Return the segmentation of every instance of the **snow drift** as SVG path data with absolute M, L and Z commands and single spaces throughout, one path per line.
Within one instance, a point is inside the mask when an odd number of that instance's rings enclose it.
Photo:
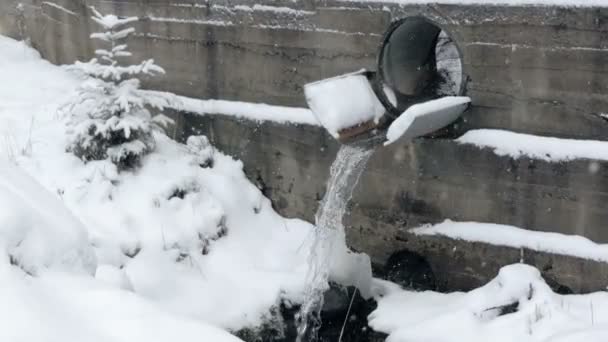
M 56 197 L 49 193 L 19 168 L 7 162 L 0 160 L 0 257 L 8 260 L 30 274 L 37 274 L 43 269 L 50 268 L 84 272 L 94 274 L 96 267 L 96 260 L 94 252 L 89 243 L 86 229 Z

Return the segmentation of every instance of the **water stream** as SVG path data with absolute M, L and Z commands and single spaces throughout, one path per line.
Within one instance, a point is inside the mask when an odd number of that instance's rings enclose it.
M 329 287 L 328 283 L 331 269 L 337 258 L 343 258 L 342 254 L 346 251 L 345 232 L 342 220 L 357 183 L 368 161 L 374 150 L 373 145 L 366 142 L 341 146 L 332 165 L 325 195 L 315 216 L 316 226 L 309 256 L 309 268 L 307 276 L 307 286 L 305 294 L 305 300 L 296 318 L 298 326 L 298 333 L 297 342 L 316 341 L 321 322 L 320 316 L 325 292 Z

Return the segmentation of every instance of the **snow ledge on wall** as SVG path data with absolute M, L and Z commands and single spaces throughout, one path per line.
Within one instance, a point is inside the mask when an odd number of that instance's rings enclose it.
M 319 126 L 319 124 L 310 110 L 306 108 L 279 106 L 260 103 L 254 103 L 238 101 L 218 100 L 213 99 L 205 100 L 176 95 L 175 98 L 173 109 L 202 115 L 222 115 L 255 121 L 269 121 L 284 124 L 304 124 L 308 125 Z M 151 93 L 156 93 L 169 94 L 163 92 L 149 91 Z
M 447 220 L 441 223 L 414 228 L 409 231 L 415 235 L 424 236 L 442 236 L 455 239 L 473 242 L 479 242 L 497 246 L 503 246 L 515 248 L 525 248 L 538 251 L 570 256 L 603 262 L 608 262 L 608 244 L 598 244 L 582 236 L 559 234 L 561 233 L 533 231 L 513 226 L 488 223 L 470 222 L 456 222 Z
M 516 159 L 522 157 L 526 157 L 543 160 L 549 162 L 560 162 L 581 159 L 599 160 L 608 161 L 608 141 L 565 139 L 524 134 L 495 129 L 481 129 L 469 131 L 455 141 L 461 144 L 469 144 L 474 145 L 480 148 L 491 148 L 495 154 L 502 156 L 509 156 Z

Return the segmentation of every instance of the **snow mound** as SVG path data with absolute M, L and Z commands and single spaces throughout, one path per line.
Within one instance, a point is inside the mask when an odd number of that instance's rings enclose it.
M 368 317 L 371 328 L 390 334 L 386 342 L 426 341 L 443 342 L 483 342 L 488 341 L 503 342 L 532 342 L 565 341 L 574 342 L 603 341 L 608 327 L 608 293 L 596 293 L 588 295 L 560 295 L 553 293 L 536 268 L 522 264 L 515 264 L 502 268 L 496 278 L 484 286 L 466 293 L 456 293 L 444 294 L 433 292 L 413 292 L 387 287 L 387 294 L 378 300 L 378 308 Z
M 527 248 L 533 250 L 571 256 L 604 262 L 608 262 L 608 245 L 596 243 L 584 237 L 576 235 L 568 235 L 550 232 L 533 231 L 512 226 L 487 223 L 469 222 L 454 222 L 449 219 L 439 224 L 425 226 L 409 230 L 416 235 L 438 235 L 460 240 L 479 242 L 500 246 L 506 246 L 516 248 Z
M 20 169 L 0 159 L 0 257 L 9 258 L 11 263 L 17 265 L 27 273 L 36 275 L 44 269 L 50 268 L 84 272 L 91 274 L 95 273 L 96 263 L 94 251 L 89 244 L 86 229 L 57 198 L 44 189 Z
M 245 176 L 242 163 L 212 148 L 205 137 L 192 137 L 185 146 L 155 133 L 156 150 L 142 159 L 141 168 L 134 172 L 117 173 L 117 167 L 108 160 L 95 161 L 85 164 L 73 155 L 65 152 L 66 138 L 65 119 L 57 115 L 57 110 L 74 91 L 82 80 L 64 68 L 56 67 L 42 60 L 25 45 L 6 38 L 0 38 L 0 61 L 11 60 L 4 65 L 0 62 L 0 73 L 8 79 L 0 85 L 0 158 L 6 157 L 41 184 L 51 197 L 60 197 L 63 204 L 84 224 L 85 239 L 95 253 L 98 267 L 87 272 L 96 274 L 92 281 L 104 288 L 133 291 L 139 300 L 165 313 L 172 321 L 193 319 L 233 331 L 246 327 L 258 327 L 273 308 L 283 301 L 295 303 L 301 301 L 307 267 L 307 236 L 313 226 L 303 221 L 283 218 L 273 210 L 270 202 Z M 56 315 L 58 327 L 72 324 L 66 317 L 77 314 L 75 299 L 65 299 L 65 313 Z M 67 341 L 94 340 L 108 334 L 122 338 L 122 330 L 112 332 L 100 327 L 90 338 L 58 338 L 52 341 Z M 68 243 L 69 238 L 57 233 L 45 248 L 61 247 L 53 241 Z M 17 50 L 32 56 L 30 60 L 19 60 Z M 155 326 L 161 323 L 135 320 L 135 324 Z M 126 323 L 134 318 L 130 315 L 121 316 Z M 203 340 L 216 341 L 213 337 L 200 336 Z M 11 190 L 10 203 L 17 191 Z M 35 315 L 29 322 L 37 322 Z M 25 338 L 30 341 L 45 339 Z
M 565 139 L 532 135 L 494 129 L 471 130 L 455 141 L 462 144 L 469 144 L 474 145 L 480 148 L 491 148 L 497 155 L 504 156 L 508 156 L 515 158 L 527 157 L 552 162 L 568 161 L 578 159 L 608 160 L 608 142 L 604 141 Z

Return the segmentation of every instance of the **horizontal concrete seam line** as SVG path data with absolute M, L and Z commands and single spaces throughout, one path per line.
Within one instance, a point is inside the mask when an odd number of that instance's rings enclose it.
M 73 16 L 78 17 L 78 14 L 72 11 L 53 2 L 45 1 L 41 3 L 43 4 L 41 5 L 47 5 L 49 6 L 57 9 Z
M 461 182 L 452 177 L 434 178 L 431 176 L 415 178 L 411 183 L 423 183 L 431 181 L 459 189 L 469 190 L 466 194 L 477 194 L 481 198 L 485 198 L 488 191 L 490 190 L 477 188 L 471 188 L 470 182 L 464 181 Z M 568 190 L 572 188 L 568 186 L 551 185 L 535 182 L 502 180 L 502 178 L 493 177 L 496 179 L 496 185 L 500 185 L 505 189 L 513 189 L 524 190 L 533 187 L 540 191 L 557 190 Z M 587 189 L 575 194 L 555 195 L 555 200 L 560 201 L 577 202 L 578 198 L 570 198 L 582 195 L 604 197 L 608 197 L 608 192 Z M 384 177 L 389 177 L 392 173 L 379 171 L 372 169 L 368 169 L 367 174 L 376 175 Z M 467 178 L 483 180 L 488 178 L 468 174 Z M 529 201 L 533 203 L 537 200 L 522 198 L 521 201 Z M 603 208 L 597 208 L 602 213 Z M 512 179 L 513 173 L 509 173 Z
M 488 93 L 498 95 L 500 95 L 517 100 L 526 101 L 532 101 L 536 100 L 541 101 L 548 101 L 561 104 L 565 103 L 564 97 L 567 96 L 579 97 L 583 95 L 587 98 L 597 101 L 608 101 L 608 98 L 605 93 L 569 91 L 553 91 L 553 93 L 559 94 L 560 97 L 555 99 L 549 98 L 543 98 L 532 95 L 528 95 L 527 97 L 522 97 L 514 94 L 512 87 L 506 86 L 506 88 L 501 87 L 497 87 L 472 80 L 468 84 L 468 89 L 483 93 Z
M 487 7 L 524 8 L 531 7 L 538 7 L 543 8 L 547 7 L 566 8 L 603 8 L 608 7 L 608 4 L 600 0 L 572 1 L 567 3 L 563 1 L 549 0 L 524 0 L 520 1 L 504 0 L 493 0 L 489 1 L 485 0 L 333 0 L 338 3 L 352 3 L 371 4 L 376 4 L 397 6 L 422 5 L 453 5 L 465 7 L 478 7 L 482 8 Z
M 577 46 L 567 47 L 569 46 L 554 46 L 550 47 L 538 46 L 516 43 L 511 44 L 505 43 L 498 43 L 488 42 L 476 41 L 472 42 L 466 43 L 466 46 L 493 46 L 510 49 L 516 49 L 520 48 L 525 49 L 536 49 L 544 51 L 564 51 L 573 50 L 603 52 L 608 53 L 608 48 L 596 48 Z
M 315 27 L 317 28 L 300 28 L 296 27 L 292 28 L 278 25 L 265 25 L 252 25 L 250 26 L 255 28 L 270 29 L 279 29 L 299 31 L 310 32 L 334 33 L 336 34 L 352 36 L 361 36 L 380 37 L 383 35 L 375 33 L 357 32 L 349 32 L 332 29 L 321 28 Z
M 597 116 L 597 113 L 593 113 L 574 105 L 566 103 L 562 100 L 546 98 L 547 99 L 532 97 L 519 97 L 507 91 L 490 90 L 486 90 L 482 88 L 471 88 L 471 90 L 479 91 L 488 94 L 492 94 L 502 96 L 515 102 L 536 104 L 548 106 L 563 106 L 571 110 L 573 110 L 583 115 L 590 115 Z M 473 97 L 473 106 L 480 108 L 496 109 L 517 110 L 512 106 L 507 107 L 484 105 L 475 103 L 475 97 Z M 603 94 L 591 93 L 592 97 L 597 95 L 600 101 Z
M 264 29 L 293 31 L 314 32 L 333 33 L 341 35 L 356 36 L 365 36 L 378 37 L 382 36 L 382 34 L 361 32 L 352 32 L 316 27 L 298 27 L 278 25 L 269 25 L 259 24 L 251 25 L 240 23 L 236 23 L 232 21 L 213 20 L 195 19 L 186 19 L 163 17 L 156 17 L 150 16 L 142 18 L 157 22 L 168 22 L 192 24 L 196 25 L 215 26 L 240 26 Z
M 284 14 L 293 16 L 297 17 L 306 16 L 312 16 L 318 13 L 314 11 L 309 11 L 283 6 L 274 6 L 270 5 L 254 4 L 253 6 L 243 5 L 237 5 L 230 7 L 229 6 L 215 5 L 211 6 L 220 8 L 231 9 L 238 11 L 251 12 L 271 12 L 277 14 Z
M 491 91 L 489 90 L 482 93 L 498 96 L 501 95 L 510 100 L 519 104 L 526 104 L 548 106 L 555 107 L 559 106 L 563 106 L 570 110 L 571 110 L 583 115 L 592 115 L 597 116 L 596 113 L 592 113 L 577 106 L 571 105 L 559 100 L 555 99 L 550 99 L 534 98 L 530 97 L 526 98 L 517 97 L 508 93 L 509 92 Z M 473 106 L 479 108 L 492 109 L 513 110 L 517 110 L 519 109 L 511 105 L 509 106 L 503 106 L 475 103 L 475 96 L 473 96 Z M 478 91 L 478 89 L 470 88 L 473 90 Z M 484 94 L 477 94 L 483 96 Z
M 608 27 L 605 29 L 598 28 L 594 26 L 592 27 L 578 27 L 563 22 L 555 23 L 542 23 L 540 24 L 527 22 L 497 21 L 495 17 L 487 20 L 476 21 L 470 21 L 465 19 L 464 21 L 452 23 L 451 25 L 455 25 L 461 29 L 465 28 L 472 29 L 472 28 L 479 29 L 487 28 L 488 24 L 491 24 L 495 29 L 496 27 L 507 30 L 511 30 L 516 26 L 521 26 L 526 28 L 545 29 L 549 28 L 554 30 L 567 28 L 565 30 L 578 33 L 601 34 L 608 32 Z M 538 19 L 533 16 L 531 19 Z M 514 18 L 510 16 L 506 18 Z
M 257 51 L 254 49 L 245 45 L 246 44 L 262 47 L 276 47 L 273 45 L 268 44 L 250 43 L 236 44 L 227 40 L 200 40 L 177 37 L 166 37 L 158 35 L 146 33 L 136 33 L 131 36 L 138 38 L 151 39 L 156 39 L 170 41 L 200 43 L 211 46 L 212 45 L 220 45 L 251 52 L 267 56 L 283 56 L 288 59 L 297 61 L 304 57 L 315 57 L 321 59 L 327 59 L 331 60 L 342 57 L 346 57 L 362 59 L 375 55 L 375 52 L 363 53 L 354 54 L 348 51 L 330 50 L 318 49 L 320 50 L 313 50 L 301 47 L 288 47 L 286 48 L 302 51 L 296 56 L 287 56 L 285 52 L 277 51 Z M 327 52 L 331 54 L 322 54 L 319 52 Z
M 194 19 L 185 19 L 166 17 L 160 17 L 149 16 L 140 18 L 143 20 L 150 20 L 156 22 L 170 22 L 179 23 L 196 24 L 200 25 L 221 26 L 237 26 L 231 21 L 214 20 Z
M 384 12 L 388 13 L 391 11 L 385 8 L 381 8 L 365 7 L 367 8 L 359 7 L 335 6 L 327 6 L 325 7 L 320 7 L 317 9 L 322 10 L 334 10 L 355 11 L 368 11 L 368 10 L 372 12 Z
M 570 72 L 574 71 L 587 72 L 593 72 L 602 76 L 606 73 L 608 77 L 608 65 L 603 69 L 598 69 L 591 67 L 587 68 L 575 67 L 560 68 L 554 67 L 538 66 L 534 66 L 516 65 L 511 63 L 507 64 L 494 63 L 496 64 L 484 63 L 484 64 L 472 62 L 464 64 L 466 66 L 470 66 L 478 68 L 507 68 L 511 70 L 536 70 L 551 71 L 562 72 L 566 71 Z M 608 60 L 608 55 L 606 57 Z M 606 52 L 608 53 L 608 49 Z

